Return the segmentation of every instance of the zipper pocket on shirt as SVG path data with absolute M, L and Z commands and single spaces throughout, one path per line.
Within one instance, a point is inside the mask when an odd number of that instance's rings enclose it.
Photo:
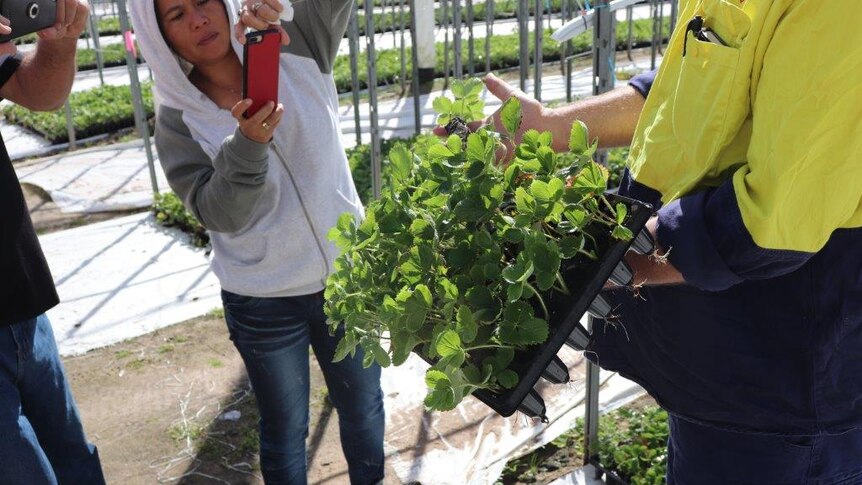
M 323 284 L 326 285 L 326 279 L 330 272 L 329 262 L 322 244 L 318 237 L 317 231 L 305 205 L 303 198 L 285 158 L 281 152 L 277 145 L 273 144 L 273 148 L 285 169 L 288 175 L 290 181 L 299 201 L 305 218 L 308 224 L 316 245 L 324 264 L 324 275 L 322 279 Z

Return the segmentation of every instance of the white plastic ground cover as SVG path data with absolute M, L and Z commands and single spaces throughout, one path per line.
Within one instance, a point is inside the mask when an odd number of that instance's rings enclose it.
M 151 206 L 152 202 L 152 185 L 146 155 L 142 141 L 126 143 L 73 152 L 48 158 L 16 167 L 19 179 L 23 183 L 32 184 L 46 191 L 63 212 L 100 212 L 134 209 Z M 162 190 L 169 189 L 160 165 L 156 160 L 155 165 L 158 183 Z
M 177 230 L 165 228 L 156 224 L 151 214 L 143 213 L 41 236 L 40 240 L 56 283 L 61 303 L 48 312 L 61 355 L 73 355 L 131 338 L 202 315 L 220 306 L 220 287 L 209 267 L 209 261 L 203 250 L 190 246 L 187 235 Z
M 453 411 L 444 413 L 426 411 L 422 404 L 425 393 L 424 372 L 427 366 L 420 358 L 413 356 L 401 367 L 383 369 L 383 382 L 387 421 L 386 445 L 387 459 L 402 483 L 417 482 L 428 485 L 482 485 L 494 483 L 501 475 L 507 462 L 546 444 L 573 427 L 576 419 L 584 417 L 585 369 L 583 355 L 565 347 L 560 356 L 568 365 L 572 383 L 565 385 L 554 385 L 542 382 L 537 388 L 545 401 L 550 421 L 547 425 L 517 413 L 509 418 L 503 418 L 475 398 L 468 398 Z M 604 384 L 600 393 L 600 410 L 605 412 L 620 406 L 642 395 L 644 391 L 634 383 L 615 374 L 602 372 L 601 379 Z
M 597 471 L 592 465 L 588 465 L 573 472 L 550 483 L 549 485 L 605 485 L 605 482 L 599 479 L 595 478 Z

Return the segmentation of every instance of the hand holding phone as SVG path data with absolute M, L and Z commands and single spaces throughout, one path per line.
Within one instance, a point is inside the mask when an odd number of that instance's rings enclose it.
M 246 118 L 252 116 L 264 105 L 268 102 L 272 102 L 274 106 L 278 104 L 278 93 L 280 49 L 280 33 L 276 28 L 263 31 L 257 31 L 246 34 L 246 42 L 244 46 L 243 73 L 243 99 L 250 98 L 253 102 L 245 113 Z
M 267 143 L 272 139 L 275 129 L 280 122 L 283 115 L 283 105 L 266 102 L 254 115 L 246 118 L 245 113 L 250 103 L 248 99 L 243 99 L 236 104 L 231 110 L 231 114 L 237 121 L 240 132 L 248 139 L 261 143 Z

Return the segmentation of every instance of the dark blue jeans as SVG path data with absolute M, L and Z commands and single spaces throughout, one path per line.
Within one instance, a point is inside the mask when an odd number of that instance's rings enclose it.
M 50 324 L 46 315 L 0 328 L 0 483 L 29 485 L 60 484 L 100 485 L 105 484 L 96 447 L 87 443 L 75 404 L 66 380 Z
M 342 448 L 348 464 L 350 481 L 354 485 L 376 484 L 384 478 L 383 438 L 385 422 L 379 367 L 363 368 L 361 351 L 353 358 L 349 357 L 337 363 L 332 362 L 336 347 L 342 333 L 330 336 L 324 312 L 322 293 L 295 297 L 266 298 L 248 297 L 222 291 L 222 297 L 230 336 L 243 359 L 257 400 L 260 413 L 260 456 L 262 473 L 267 485 L 281 484 L 302 485 L 307 484 L 307 463 L 305 442 L 308 435 L 309 419 L 309 344 L 313 350 L 321 367 L 332 402 L 338 413 Z
M 855 430 L 839 435 L 826 435 L 795 437 L 733 432 L 699 424 L 671 415 L 668 457 L 667 484 L 673 485 L 862 485 L 862 430 Z

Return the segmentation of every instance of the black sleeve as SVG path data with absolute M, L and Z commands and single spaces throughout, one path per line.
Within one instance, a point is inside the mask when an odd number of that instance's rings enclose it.
M 636 90 L 645 98 L 646 98 L 651 88 L 655 78 L 656 70 L 652 70 L 639 74 L 631 79 L 628 84 Z
M 0 65 L 0 88 L 2 88 L 11 77 L 20 65 L 21 63 L 21 53 L 16 53 L 15 55 L 7 56 Z

